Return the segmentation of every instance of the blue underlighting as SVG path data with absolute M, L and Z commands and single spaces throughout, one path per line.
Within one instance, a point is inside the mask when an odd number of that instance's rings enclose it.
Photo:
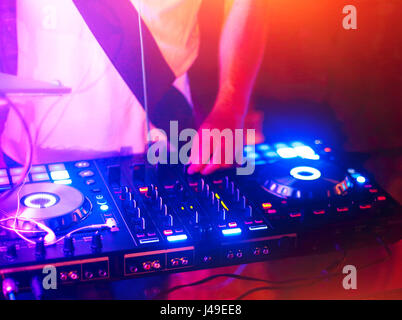
M 362 176 L 358 176 L 356 179 L 357 182 L 362 184 L 366 182 L 366 178 Z
M 302 180 L 310 181 L 319 179 L 321 176 L 321 172 L 317 169 L 312 167 L 304 166 L 299 166 L 301 167 L 297 167 L 293 168 L 290 172 L 290 175 L 297 179 Z
M 184 241 L 188 239 L 187 235 L 185 234 L 180 234 L 178 235 L 172 235 L 167 237 L 167 240 L 170 242 Z
M 245 145 L 244 150 L 246 153 L 251 152 L 253 152 L 255 148 L 252 146 L 246 146 Z
M 224 229 L 222 230 L 222 234 L 225 236 L 231 236 L 240 235 L 242 231 L 240 228 L 232 228 L 230 229 Z

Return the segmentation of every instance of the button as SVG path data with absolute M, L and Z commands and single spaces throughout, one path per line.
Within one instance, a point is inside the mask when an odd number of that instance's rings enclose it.
M 64 164 L 50 164 L 49 166 L 48 164 L 49 171 L 65 171 L 66 169 Z
M 75 167 L 78 168 L 86 168 L 90 166 L 90 163 L 86 161 L 82 161 L 75 163 Z
M 97 182 L 93 179 L 89 179 L 85 181 L 86 185 L 92 185 L 96 183 Z
M 8 175 L 7 174 L 7 170 L 5 169 L 0 169 L 0 177 L 7 177 Z
M 20 168 L 11 168 L 10 170 L 10 174 L 13 176 L 18 176 L 22 174 L 24 170 L 21 166 Z
M 94 176 L 94 172 L 90 170 L 85 170 L 80 172 L 79 171 L 79 175 L 83 178 L 88 177 L 90 177 Z
M 46 173 L 46 167 L 44 166 L 34 166 L 32 167 L 30 172 L 33 173 Z
M 50 173 L 53 180 L 65 180 L 70 178 L 68 171 L 64 170 L 65 171 L 53 171 Z
M 34 173 L 36 174 L 32 174 L 32 181 L 36 182 L 39 181 L 46 181 L 50 180 L 50 178 L 48 174 L 46 173 Z
M 9 178 L 7 177 L 0 177 L 0 186 L 2 186 L 9 185 L 10 183 Z
M 91 192 L 96 193 L 100 193 L 101 191 L 101 189 L 97 188 L 93 188 L 95 189 L 91 189 Z
M 12 181 L 14 184 L 18 183 L 21 178 L 21 176 L 12 176 Z M 27 176 L 25 180 L 25 182 L 29 182 L 29 177 Z

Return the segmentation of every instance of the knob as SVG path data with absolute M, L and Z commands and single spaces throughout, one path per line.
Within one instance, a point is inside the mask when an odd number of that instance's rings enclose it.
M 96 232 L 93 236 L 92 238 L 91 247 L 93 251 L 99 251 L 101 250 L 103 246 L 102 243 L 101 234 L 98 232 Z
M 226 221 L 227 217 L 227 211 L 223 208 L 221 212 L 221 219 L 222 221 Z
M 236 202 L 239 202 L 240 200 L 240 191 L 237 187 L 235 193 L 235 198 Z
M 72 255 L 74 251 L 74 247 L 73 238 L 70 236 L 66 236 L 64 239 L 64 244 L 63 249 L 65 256 Z
M 162 197 L 159 197 L 158 200 L 158 207 L 161 212 L 164 208 L 163 207 L 163 201 Z
M 251 218 L 253 215 L 253 210 L 251 206 L 249 205 L 246 210 L 246 216 Z
M 246 209 L 247 204 L 247 200 L 245 196 L 242 196 L 242 205 L 243 209 Z
M 43 238 L 41 238 L 37 240 L 35 246 L 35 256 L 39 258 L 43 258 L 44 257 L 46 253 L 45 244 Z
M 199 224 L 199 219 L 200 219 L 198 211 L 195 211 L 194 216 L 194 222 L 195 224 Z
M 165 225 L 169 227 L 172 227 L 174 223 L 174 220 L 172 215 L 170 214 L 166 216 L 165 219 Z
M 229 177 L 227 176 L 225 176 L 224 180 L 225 178 L 225 188 L 228 189 L 229 187 Z
M 12 244 L 7 247 L 6 256 L 6 258 L 10 260 L 13 260 L 17 258 L 17 249 L 15 244 Z
M 210 198 L 212 206 L 213 204 L 214 206 L 215 200 L 215 193 L 213 192 L 211 192 L 211 197 Z
M 124 200 L 126 199 L 128 193 L 130 193 L 129 187 L 125 186 L 124 185 L 121 189 L 122 193 L 121 191 L 121 199 Z

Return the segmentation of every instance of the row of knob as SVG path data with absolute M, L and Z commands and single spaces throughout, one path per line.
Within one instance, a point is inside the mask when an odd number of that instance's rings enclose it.
M 71 236 L 67 236 L 64 238 L 63 251 L 65 256 L 69 256 L 73 255 L 75 250 L 73 238 Z M 46 256 L 46 246 L 42 237 L 36 241 L 35 246 L 35 256 L 38 258 L 42 258 Z M 93 252 L 99 252 L 103 247 L 100 233 L 96 232 L 92 237 L 91 248 Z M 5 256 L 9 260 L 15 260 L 18 256 L 17 248 L 15 244 L 10 244 L 7 248 Z

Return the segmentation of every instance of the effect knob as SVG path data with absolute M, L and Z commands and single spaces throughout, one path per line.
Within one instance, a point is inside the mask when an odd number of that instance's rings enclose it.
M 70 236 L 66 236 L 64 239 L 63 250 L 65 255 L 68 256 L 73 254 L 74 252 L 74 247 L 73 238 Z
M 6 258 L 9 260 L 15 260 L 17 257 L 17 249 L 15 244 L 12 244 L 8 246 L 6 252 Z
M 91 245 L 92 250 L 95 252 L 99 252 L 102 248 L 103 247 L 102 242 L 101 234 L 98 232 L 96 232 L 94 236 L 93 234 Z
M 45 239 L 41 238 L 37 240 L 35 246 L 35 256 L 38 258 L 43 258 L 46 254 L 46 252 L 44 240 Z

